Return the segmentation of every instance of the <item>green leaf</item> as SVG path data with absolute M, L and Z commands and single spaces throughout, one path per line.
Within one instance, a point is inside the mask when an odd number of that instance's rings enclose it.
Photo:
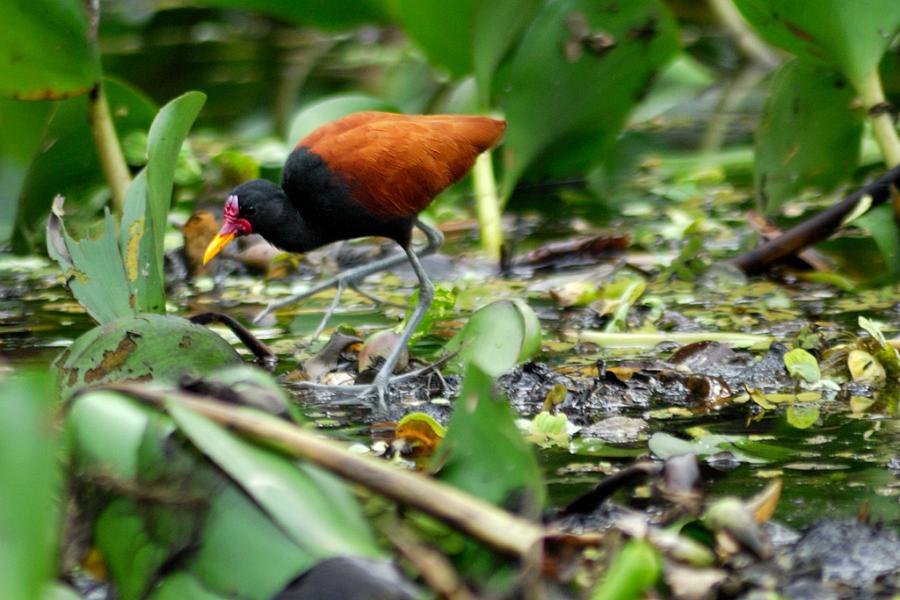
M 215 594 L 208 589 L 194 576 L 183 572 L 171 575 L 162 580 L 149 596 L 149 600 L 182 600 L 186 598 L 193 600 L 227 600 L 230 596 Z
M 34 155 L 19 197 L 19 211 L 16 235 L 16 249 L 20 251 L 31 250 L 49 212 L 53 197 L 58 194 L 64 195 L 69 211 L 79 210 L 78 216 L 84 220 L 95 215 L 98 209 L 89 203 L 96 191 L 103 188 L 106 184 L 100 165 L 88 118 L 89 106 L 87 97 L 80 97 L 57 103 L 40 143 L 40 150 Z M 157 110 L 156 105 L 140 91 L 120 81 L 105 78 L 103 84 L 115 128 L 120 139 L 135 132 L 148 130 Z
M 534 312 L 526 302 L 518 299 L 497 301 L 477 310 L 458 334 L 447 343 L 446 347 L 447 352 L 459 352 L 453 363 L 462 366 L 473 362 L 483 371 L 496 377 L 538 352 L 541 346 L 541 335 L 540 324 Z
M 806 187 L 816 187 L 829 191 L 849 177 L 858 164 L 864 117 L 863 111 L 852 109 L 855 93 L 842 77 L 827 69 L 795 59 L 784 64 L 776 72 L 756 135 L 756 150 L 754 162 L 755 189 L 766 211 L 772 213 Z
M 66 437 L 73 463 L 80 469 L 86 471 L 94 470 L 124 482 L 136 482 L 139 476 L 138 451 L 153 411 L 145 406 L 134 402 L 116 392 L 98 390 L 78 396 L 73 403 L 66 420 Z
M 99 54 L 82 0 L 47 0 L 41 3 L 39 8 L 26 0 L 6 0 L 0 27 L 0 95 L 31 100 L 57 99 L 86 93 L 100 80 Z
M 380 99 L 360 94 L 345 94 L 321 99 L 302 108 L 294 117 L 291 123 L 287 140 L 290 145 L 296 144 L 307 135 L 319 127 L 349 114 L 362 111 L 373 111 L 396 112 L 396 107 Z
M 549 173 L 571 175 L 598 161 L 619 134 L 628 114 L 646 90 L 655 72 L 673 56 L 678 47 L 675 25 L 666 8 L 656 0 L 635 0 L 625 3 L 608 0 L 562 0 L 545 4 L 537 14 L 512 58 L 503 104 L 509 125 L 505 140 L 506 171 L 503 186 L 506 198 L 520 177 L 542 157 L 538 168 Z M 614 47 L 604 49 L 591 45 L 597 37 L 614 42 Z
M 528 517 L 537 518 L 544 506 L 546 497 L 542 474 L 532 450 L 515 425 L 516 416 L 506 399 L 493 397 L 491 377 L 475 363 L 471 363 L 466 370 L 462 392 L 456 403 L 444 438 L 432 460 L 432 469 L 439 468 L 438 479 L 495 504 Z
M 478 0 L 457 0 L 450 2 L 439 0 L 385 0 L 386 6 L 390 9 L 392 17 L 399 23 L 410 38 L 420 47 L 431 62 L 446 69 L 456 78 L 469 74 L 472 70 L 473 19 L 476 8 L 480 4 Z
M 58 500 L 61 480 L 58 473 L 56 428 L 52 424 L 51 409 L 54 398 L 48 379 L 40 373 L 30 372 L 7 377 L 0 385 L 0 490 L 4 490 L 0 507 L 0 598 L 41 598 L 44 587 L 54 576 L 54 565 L 56 557 L 55 540 L 59 521 Z
M 798 404 L 793 403 L 788 406 L 786 413 L 787 422 L 793 427 L 797 429 L 806 429 L 813 425 L 819 419 L 820 413 L 819 409 L 816 405 Z
M 321 470 L 305 464 L 297 465 L 274 452 L 256 446 L 228 432 L 207 419 L 171 401 L 167 403 L 167 410 L 179 427 L 196 447 L 212 460 L 240 485 L 308 555 L 318 560 L 337 556 L 356 555 L 378 557 L 382 555 L 356 501 L 342 482 Z
M 230 597 L 264 600 L 272 598 L 292 580 L 316 564 L 319 558 L 302 548 L 287 535 L 252 498 L 243 493 L 235 485 L 229 485 L 217 491 L 207 512 L 205 525 L 199 537 L 199 546 L 188 568 L 207 590 L 213 590 Z
M 201 5 L 231 7 L 243 10 L 248 10 L 277 17 L 298 25 L 319 27 L 327 29 L 341 29 L 368 23 L 380 23 L 386 21 L 387 16 L 380 0 L 305 0 L 301 2 L 278 0 L 202 0 Z
M 148 314 L 112 320 L 85 333 L 77 339 L 73 345 L 62 353 L 54 364 L 57 370 L 57 390 L 64 399 L 83 386 L 114 382 L 151 380 L 174 382 L 186 375 L 201 376 L 223 367 L 241 364 L 241 358 L 230 345 L 213 330 L 178 317 Z
M 5 245 L 12 237 L 16 221 L 19 195 L 29 167 L 42 139 L 46 123 L 55 104 L 51 102 L 26 102 L 0 98 L 0 131 L 5 132 L 0 138 L 0 154 L 3 158 L 0 162 L 0 189 L 5 190 L 0 200 L 0 245 Z
M 472 62 L 480 100 L 483 110 L 491 107 L 491 94 L 494 75 L 505 56 L 509 53 L 541 4 L 540 0 L 491 0 L 479 3 L 473 14 L 473 33 Z
M 171 101 L 161 109 L 152 123 L 148 137 L 147 164 L 129 186 L 120 229 L 120 246 L 127 278 L 137 312 L 165 314 L 164 249 L 164 239 L 176 165 L 181 147 L 191 126 L 205 101 L 205 95 L 198 92 L 190 92 Z
M 807 60 L 836 67 L 859 89 L 867 77 L 877 68 L 882 56 L 892 41 L 900 25 L 900 3 L 893 0 L 795 0 L 735 0 L 736 5 L 746 18 L 766 40 Z
M 900 279 L 900 233 L 893 215 L 892 208 L 889 204 L 884 204 L 873 209 L 864 215 L 856 219 L 854 223 L 866 229 L 874 240 L 883 259 L 890 278 L 894 281 Z
M 602 580 L 590 595 L 591 600 L 638 600 L 645 597 L 647 591 L 651 589 L 659 578 L 662 572 L 662 560 L 657 550 L 648 541 L 635 539 L 630 541 L 616 554 Z
M 800 379 L 809 383 L 817 383 L 821 378 L 821 374 L 818 363 L 814 356 L 807 351 L 801 348 L 796 348 L 784 354 L 783 358 L 785 366 L 788 372 L 792 377 Z
M 117 241 L 116 227 L 107 210 L 104 221 L 104 229 L 98 238 L 75 240 L 67 232 L 62 218 L 63 212 L 62 198 L 60 196 L 47 223 L 47 252 L 62 268 L 68 287 L 79 302 L 98 323 L 105 323 L 121 317 L 131 316 L 135 314 L 130 287 L 126 278 Z

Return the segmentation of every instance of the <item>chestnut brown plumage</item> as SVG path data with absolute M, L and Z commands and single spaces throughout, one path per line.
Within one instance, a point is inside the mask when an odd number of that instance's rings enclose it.
M 420 227 L 429 240 L 425 252 L 434 250 L 441 244 L 441 234 L 420 222 L 416 217 L 442 190 L 462 178 L 473 165 L 478 155 L 499 143 L 506 126 L 505 121 L 476 116 L 440 115 L 405 115 L 377 112 L 354 113 L 316 129 L 297 144 L 285 163 L 280 186 L 263 179 L 240 184 L 229 196 L 224 209 L 225 223 L 208 248 L 203 261 L 208 261 L 236 236 L 257 232 L 273 244 L 287 251 L 304 252 L 335 241 L 370 236 L 393 238 L 403 249 L 420 281 L 420 301 L 401 337 L 399 346 L 391 353 L 371 386 L 365 386 L 364 395 L 377 390 L 381 404 L 397 358 L 433 298 L 433 287 L 410 244 L 413 225 Z M 269 306 L 260 316 L 336 283 L 342 285 L 398 263 L 392 258 L 353 269 L 325 284 Z

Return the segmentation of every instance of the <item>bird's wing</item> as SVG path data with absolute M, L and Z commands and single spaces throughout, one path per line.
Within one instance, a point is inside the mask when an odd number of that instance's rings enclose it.
M 413 215 L 424 209 L 438 193 L 464 176 L 479 154 L 498 143 L 506 127 L 506 122 L 485 117 L 446 115 L 405 115 L 367 112 L 354 114 L 317 129 L 298 144 L 321 156 L 332 171 L 339 173 L 350 186 L 352 198 L 373 213 L 400 217 Z

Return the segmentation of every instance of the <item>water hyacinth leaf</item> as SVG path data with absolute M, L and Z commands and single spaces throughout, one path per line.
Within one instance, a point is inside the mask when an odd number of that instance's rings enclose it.
M 136 600 L 143 597 L 154 581 L 157 573 L 163 565 L 173 554 L 175 550 L 154 539 L 152 529 L 148 527 L 147 516 L 148 508 L 137 504 L 133 499 L 119 497 L 113 500 L 94 522 L 94 540 L 103 555 L 104 561 L 119 594 L 123 600 Z
M 33 240 L 43 225 L 55 194 L 64 195 L 70 210 L 79 209 L 79 217 L 92 217 L 94 213 L 90 201 L 96 192 L 106 186 L 88 117 L 89 106 L 88 97 L 79 97 L 57 103 L 44 132 L 39 149 L 28 169 L 27 175 L 19 196 L 19 218 L 16 234 L 16 250 L 21 251 L 33 249 Z M 112 78 L 104 78 L 103 85 L 113 123 L 119 139 L 148 129 L 157 111 L 157 106 L 143 93 L 130 85 Z
M 691 453 L 701 457 L 717 454 L 724 451 L 731 453 L 735 459 L 741 462 L 752 464 L 761 464 L 786 457 L 791 455 L 790 451 L 780 447 L 753 441 L 743 436 L 708 434 L 691 441 L 681 439 L 664 432 L 657 432 L 652 435 L 647 444 L 652 453 L 660 458 L 665 459 L 680 455 Z
M 801 348 L 797 348 L 784 354 L 783 358 L 786 369 L 791 376 L 809 383 L 815 383 L 821 380 L 821 372 L 817 361 L 814 356 L 807 351 Z
M 477 364 L 481 370 L 495 377 L 500 375 L 539 351 L 541 344 L 541 335 L 540 324 L 535 313 L 526 302 L 518 299 L 494 302 L 476 311 L 458 334 L 447 343 L 446 347 L 447 352 L 459 352 L 454 360 L 456 365 Z
M 16 376 L 8 376 L 0 385 L 0 490 L 5 490 L 0 505 L 0 598 L 40 598 L 45 587 L 54 576 L 56 530 L 58 526 L 58 502 L 61 480 L 58 472 L 56 432 L 52 422 L 51 409 L 54 398 L 48 379 L 40 373 L 21 373 Z
M 302 108 L 294 117 L 290 125 L 287 141 L 290 146 L 296 144 L 307 135 L 320 126 L 355 112 L 368 111 L 397 112 L 397 108 L 381 99 L 360 94 L 344 94 L 318 100 Z
M 133 483 L 137 481 L 140 472 L 138 455 L 142 440 L 153 414 L 152 410 L 116 392 L 98 390 L 78 396 L 68 412 L 66 423 L 66 435 L 69 452 L 78 468 L 86 472 L 95 471 L 123 482 Z
M 894 281 L 900 279 L 900 235 L 893 219 L 892 207 L 886 204 L 874 208 L 864 215 L 856 219 L 854 223 L 862 227 L 869 232 L 876 244 L 880 253 L 883 258 L 888 275 Z
M 163 244 L 176 166 L 183 143 L 191 126 L 205 101 L 205 95 L 198 92 L 190 92 L 171 101 L 160 110 L 150 127 L 147 150 L 147 164 L 129 186 L 120 229 L 120 243 L 125 269 L 137 312 L 165 314 L 165 286 L 163 268 Z
M 657 550 L 648 542 L 644 540 L 630 540 L 614 557 L 603 579 L 593 591 L 591 595 L 591 600 L 637 600 L 644 597 L 647 591 L 653 587 L 662 572 L 662 560 Z
M 853 350 L 848 353 L 847 364 L 853 381 L 877 387 L 883 385 L 886 379 L 886 372 L 884 368 L 878 360 L 868 352 L 861 350 Z
M 56 359 L 57 392 L 64 398 L 82 386 L 114 382 L 151 380 L 175 382 L 184 375 L 201 376 L 227 365 L 241 365 L 241 358 L 226 341 L 212 330 L 179 317 L 150 314 L 112 320 L 85 333 Z
M 258 447 L 230 433 L 203 417 L 181 407 L 177 402 L 168 401 L 167 410 L 182 431 L 199 450 L 205 454 L 239 484 L 305 552 L 319 560 L 336 556 L 355 555 L 379 557 L 381 553 L 355 499 L 341 481 L 313 466 L 296 464 L 274 452 Z
M 675 54 L 678 44 L 674 21 L 662 3 L 655 0 L 635 0 L 627 3 L 589 0 L 563 0 L 545 4 L 537 13 L 510 60 L 508 79 L 503 82 L 508 89 L 502 102 L 509 125 L 504 143 L 506 170 L 503 183 L 504 197 L 508 197 L 519 178 L 542 157 L 541 166 L 547 173 L 571 175 L 598 161 L 616 138 L 628 115 L 648 86 L 654 73 Z
M 18 197 L 31 162 L 38 149 L 45 129 L 45 125 L 54 106 L 53 102 L 25 102 L 0 98 L 0 129 L 6 133 L 0 138 L 0 156 L 5 157 L 0 163 L 0 188 L 5 192 L 0 200 L 0 244 L 5 244 L 12 238 L 15 226 L 18 204 Z
M 851 175 L 859 160 L 864 113 L 852 106 L 855 96 L 853 89 L 842 76 L 824 67 L 794 59 L 781 66 L 775 74 L 756 134 L 756 151 L 754 157 L 754 180 L 756 193 L 765 211 L 772 213 L 805 188 L 814 187 L 829 191 Z
M 232 484 L 224 484 L 216 492 L 208 509 L 203 530 L 199 535 L 198 548 L 186 568 L 208 590 L 217 592 L 229 597 L 264 600 L 272 598 L 292 580 L 319 562 L 319 557 L 304 550 L 285 533 L 253 499 Z M 160 598 L 173 597 L 161 594 Z
M 788 3 L 781 0 L 734 0 L 737 6 L 744 16 L 766 40 L 807 60 L 836 67 L 849 78 L 856 88 L 860 89 L 865 81 L 877 68 L 882 56 L 891 43 L 900 25 L 900 4 L 894 0 L 856 0 L 850 3 L 843 0 L 794 0 Z
M 81 0 L 50 0 L 41 3 L 40 10 L 35 10 L 35 5 L 25 0 L 7 0 L 4 5 L 4 17 L 0 26 L 0 95 L 26 100 L 59 99 L 86 93 L 99 81 L 100 73 L 99 53 L 84 4 Z
M 443 481 L 495 504 L 528 517 L 537 518 L 544 506 L 546 497 L 542 474 L 532 450 L 520 433 L 515 423 L 515 414 L 505 399 L 494 398 L 492 388 L 492 378 L 475 363 L 470 363 L 466 370 L 462 393 L 457 401 L 444 438 L 431 462 L 432 469 L 439 469 L 438 478 Z
M 819 408 L 814 405 L 797 404 L 793 403 L 788 406 L 786 413 L 787 422 L 793 427 L 797 429 L 806 429 L 810 427 L 818 421 L 820 414 Z
M 135 315 L 135 311 L 118 244 L 115 223 L 107 211 L 102 232 L 96 239 L 85 238 L 76 241 L 68 233 L 63 222 L 63 200 L 58 196 L 47 224 L 47 252 L 62 268 L 67 285 L 76 299 L 98 323 L 106 323 L 118 318 Z
M 540 0 L 493 0 L 486 2 L 480 2 L 474 11 L 472 29 L 473 44 L 472 49 L 473 68 L 480 102 L 483 109 L 491 106 L 491 94 L 494 75 L 505 56 L 509 53 L 541 4 Z
M 454 2 L 444 2 L 440 0 L 418 0 L 414 2 L 407 2 L 403 0 L 386 0 L 385 4 L 389 9 L 393 18 L 401 25 L 408 36 L 417 44 L 432 63 L 444 68 L 453 76 L 460 77 L 469 74 L 472 70 L 473 20 L 476 9 L 482 3 L 477 0 L 458 0 Z

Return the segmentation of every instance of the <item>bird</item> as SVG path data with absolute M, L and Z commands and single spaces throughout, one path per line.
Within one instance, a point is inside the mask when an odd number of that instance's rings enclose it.
M 504 120 L 483 116 L 461 115 L 411 115 L 369 111 L 350 114 L 319 127 L 299 141 L 286 160 L 279 185 L 261 178 L 240 184 L 227 196 L 224 208 L 224 224 L 205 250 L 204 265 L 236 237 L 256 233 L 283 251 L 303 253 L 337 241 L 373 236 L 388 238 L 396 242 L 405 254 L 357 266 L 300 294 L 271 304 L 256 317 L 256 322 L 271 312 L 336 284 L 339 290 L 369 274 L 409 261 L 419 281 L 419 301 L 398 341 L 370 385 L 332 386 L 313 384 L 306 386 L 338 392 L 359 388 L 359 399 L 377 394 L 379 406 L 386 409 L 386 394 L 396 363 L 434 298 L 434 287 L 418 257 L 436 250 L 444 240 L 440 233 L 417 218 L 441 191 L 461 179 L 473 166 L 477 156 L 499 144 L 507 127 Z M 413 227 L 417 227 L 426 235 L 427 245 L 417 252 L 411 246 Z

